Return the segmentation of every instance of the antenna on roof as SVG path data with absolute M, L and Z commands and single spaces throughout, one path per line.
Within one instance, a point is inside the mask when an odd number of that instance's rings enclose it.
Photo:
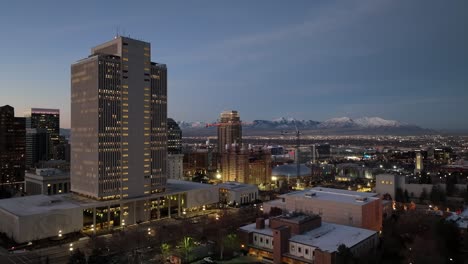
M 118 38 L 119 36 L 119 28 L 120 27 L 116 26 L 116 33 L 114 39 Z

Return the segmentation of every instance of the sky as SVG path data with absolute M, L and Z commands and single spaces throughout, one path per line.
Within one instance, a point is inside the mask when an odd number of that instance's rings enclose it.
M 324 1 L 247 1 L 127 1 L 24 1 L 19 0 L 0 4 L 0 105 L 8 104 L 15 107 L 16 115 L 21 117 L 26 109 L 32 107 L 61 108 L 61 127 L 70 128 L 70 64 L 89 55 L 90 48 L 113 38 L 118 33 L 151 42 L 153 61 L 168 64 L 168 115 L 179 121 L 215 121 L 222 110 L 237 109 L 244 121 L 284 117 L 322 121 L 330 118 L 344 116 L 355 118 L 366 116 L 377 116 L 435 129 L 468 130 L 468 1 L 396 0 Z

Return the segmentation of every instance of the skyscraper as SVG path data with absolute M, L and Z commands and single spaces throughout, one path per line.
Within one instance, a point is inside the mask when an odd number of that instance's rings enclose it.
M 225 111 L 221 113 L 221 114 L 217 129 L 218 135 L 218 152 L 222 154 L 225 150 L 226 145 L 234 143 L 241 144 L 242 142 L 242 127 L 240 117 L 238 111 Z
M 49 148 L 48 155 L 48 159 L 53 159 L 56 155 L 55 148 L 60 142 L 59 135 L 60 137 L 60 110 L 58 109 L 32 108 L 25 113 L 26 121 L 26 128 L 35 129 L 45 129 L 49 136 L 49 142 L 48 144 Z
M 168 132 L 167 130 L 168 138 L 168 153 L 171 154 L 181 154 L 182 152 L 182 131 L 179 126 L 172 118 L 168 118 L 167 121 L 167 126 Z
M 8 105 L 0 107 L 0 180 L 2 185 L 6 184 L 10 185 L 11 183 L 24 181 L 24 120 L 14 117 L 14 108 Z M 17 187 L 16 185 L 10 187 Z
M 167 71 L 165 65 L 151 62 L 151 43 L 119 36 L 112 40 L 93 48 L 89 57 L 72 64 L 71 69 L 71 126 L 72 130 L 71 147 L 71 191 L 98 199 L 131 198 L 164 191 L 166 184 L 167 131 Z
M 50 135 L 46 129 L 40 128 L 34 129 L 36 128 L 26 128 L 26 166 L 29 168 L 35 168 L 39 161 L 45 161 L 49 160 L 50 155 Z

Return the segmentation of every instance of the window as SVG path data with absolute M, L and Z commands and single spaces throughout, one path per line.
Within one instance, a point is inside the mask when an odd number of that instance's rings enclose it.
M 308 255 L 309 254 L 309 250 L 307 249 L 305 249 L 305 254 Z
M 301 253 L 301 247 L 298 247 L 298 252 Z
M 257 240 L 257 236 L 254 236 L 254 240 L 256 243 Z
M 262 244 L 263 242 L 263 238 L 261 236 L 260 241 Z
M 269 244 L 269 239 L 266 239 L 266 244 Z

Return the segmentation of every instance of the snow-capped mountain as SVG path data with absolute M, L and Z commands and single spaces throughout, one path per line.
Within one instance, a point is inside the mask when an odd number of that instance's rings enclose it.
M 290 131 L 295 130 L 296 126 L 304 134 L 367 134 L 416 134 L 433 133 L 433 131 L 416 126 L 404 123 L 394 120 L 388 120 L 378 117 L 365 117 L 353 119 L 348 117 L 341 117 L 329 119 L 322 122 L 311 120 L 296 120 L 290 117 L 282 117 L 271 120 L 255 120 L 251 122 L 247 122 L 243 123 L 243 127 L 244 135 L 258 135 L 269 132 L 278 133 L 273 131 Z M 183 121 L 178 123 L 183 131 L 192 134 L 211 134 L 215 133 L 215 127 L 207 127 L 205 122 L 185 122 Z

